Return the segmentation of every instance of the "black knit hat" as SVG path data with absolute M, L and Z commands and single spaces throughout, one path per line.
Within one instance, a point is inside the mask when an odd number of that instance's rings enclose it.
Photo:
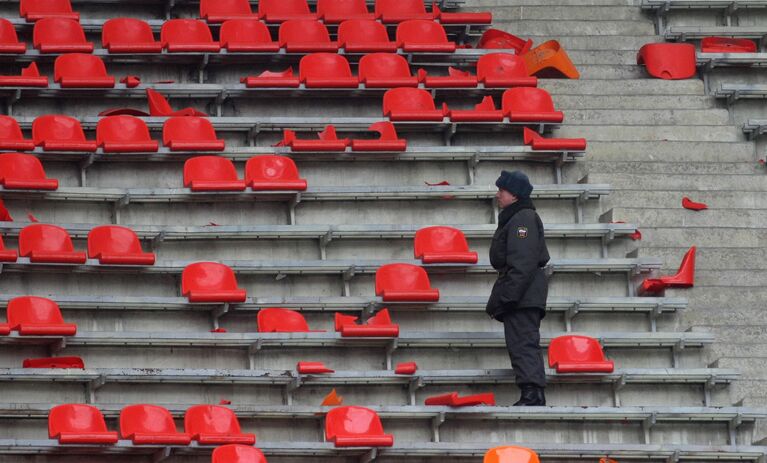
M 533 187 L 527 175 L 520 171 L 516 171 L 510 172 L 503 170 L 499 178 L 496 180 L 495 185 L 499 188 L 506 190 L 519 198 L 528 198 L 533 191 Z

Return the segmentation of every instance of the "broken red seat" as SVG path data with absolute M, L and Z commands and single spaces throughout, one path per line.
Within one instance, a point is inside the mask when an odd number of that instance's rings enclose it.
M 79 120 L 65 115 L 45 115 L 37 117 L 33 122 L 32 127 L 33 140 L 36 146 L 41 146 L 44 151 L 91 152 L 95 152 L 98 148 L 98 143 L 94 140 L 87 140 Z
M 154 405 L 138 404 L 124 407 L 121 411 L 119 418 L 121 439 L 130 439 L 134 445 L 188 445 L 192 442 L 190 434 L 178 432 L 172 416 L 168 410 L 162 407 Z
M 85 368 L 83 360 L 79 357 L 75 356 L 69 356 L 65 357 L 36 358 L 28 359 L 24 359 L 21 367 L 33 369 L 35 368 L 46 369 L 56 368 L 54 369 L 83 369 Z
M 11 331 L 10 326 L 6 323 L 0 323 L 0 335 L 4 336 L 9 335 Z
M 439 290 L 432 288 L 426 271 L 421 267 L 415 265 L 402 263 L 385 264 L 377 270 L 375 280 L 375 287 L 376 295 L 382 297 L 385 302 L 394 301 L 435 302 L 439 300 Z
M 107 74 L 107 71 L 103 61 L 98 57 L 90 54 L 76 53 L 71 53 L 62 55 L 56 58 L 54 65 L 54 81 L 60 84 L 62 88 L 113 88 L 115 84 L 115 78 Z
M 297 363 L 296 369 L 299 374 L 324 374 L 333 373 L 335 371 L 325 366 L 323 362 L 311 362 L 301 361 Z
M 382 309 L 374 316 L 368 319 L 366 323 L 362 325 L 357 324 L 358 317 L 336 313 L 335 316 L 335 330 L 341 333 L 343 337 L 397 337 L 399 334 L 399 326 L 392 322 L 388 309 Z
M 58 440 L 60 444 L 116 444 L 118 440 L 118 433 L 107 429 L 104 418 L 99 409 L 91 405 L 81 404 L 62 404 L 54 407 L 50 410 L 48 420 L 48 430 L 49 438 Z
M 526 40 L 504 31 L 496 29 L 489 29 L 484 32 L 479 41 L 477 47 L 479 49 L 511 49 L 515 50 L 516 55 L 523 55 L 532 48 L 533 42 L 532 40 Z
M 425 70 L 421 69 L 418 72 L 419 81 L 423 82 L 426 87 L 431 88 L 475 88 L 478 84 L 477 76 L 472 75 L 470 72 L 460 70 L 450 66 L 448 69 L 448 76 L 429 76 Z
M 552 340 L 548 349 L 549 367 L 556 369 L 557 373 L 610 373 L 614 371 L 614 362 L 605 358 L 601 345 L 596 339 L 590 337 L 577 335 L 568 335 L 558 337 Z
M 247 161 L 245 171 L 247 185 L 255 191 L 268 191 L 273 190 L 284 191 L 303 191 L 307 189 L 307 184 L 306 180 L 299 177 L 299 173 L 294 161 L 290 158 L 284 156 L 272 155 L 253 156 Z
M 535 150 L 568 151 L 582 151 L 586 149 L 587 145 L 586 139 L 582 138 L 573 139 L 555 138 L 545 138 L 532 129 L 525 127 L 523 130 L 523 134 L 524 144 L 531 146 Z
M 172 117 L 166 120 L 163 126 L 163 144 L 171 149 L 171 151 L 223 151 L 225 148 L 225 141 L 218 138 L 211 122 L 206 118 L 194 116 L 188 116 L 184 117 Z
M 186 296 L 190 302 L 219 302 L 223 303 L 234 302 L 245 302 L 247 294 L 245 290 L 239 287 L 234 273 L 231 268 L 223 264 L 214 262 L 197 262 L 186 266 L 182 273 L 182 295 Z
M 18 252 L 15 250 L 6 248 L 2 237 L 0 237 L 0 262 L 16 262 L 18 258 Z
M 397 26 L 396 37 L 398 46 L 408 53 L 434 52 L 441 53 L 453 53 L 456 49 L 456 43 L 448 40 L 445 30 L 440 24 L 430 20 L 409 20 L 401 23 Z
M 645 65 L 647 71 L 650 76 L 662 79 L 669 80 L 687 79 L 695 76 L 697 70 L 697 66 L 695 46 L 691 44 L 677 43 L 651 43 L 643 46 L 637 54 L 637 65 Z
M 544 89 L 528 87 L 517 87 L 506 90 L 503 95 L 503 113 L 508 116 L 511 122 L 526 122 L 541 123 L 545 122 L 554 123 L 561 123 L 564 118 L 563 112 L 555 110 L 553 101 L 549 93 Z
M 23 228 L 19 235 L 19 254 L 23 257 L 28 257 L 32 263 L 53 263 L 84 264 L 87 258 L 85 252 L 75 251 L 70 235 L 64 228 L 55 225 L 45 224 L 32 224 Z
M 392 435 L 385 434 L 380 419 L 375 411 L 366 408 L 353 406 L 332 408 L 327 414 L 325 420 L 325 436 L 327 441 L 334 443 L 336 447 L 389 447 L 393 445 L 394 439 Z
M 384 95 L 383 102 L 383 114 L 392 121 L 427 121 L 442 122 L 449 113 L 447 105 L 443 103 L 442 109 L 437 109 L 430 93 L 426 90 L 414 88 L 396 88 L 387 91 Z
M 436 2 L 432 6 L 432 11 L 435 18 L 442 24 L 492 24 L 492 13 L 488 12 L 462 12 L 458 13 L 450 12 L 448 13 L 441 11 Z
M 322 332 L 324 331 L 310 330 L 307 322 L 302 314 L 297 311 L 281 308 L 264 308 L 259 311 L 257 317 L 258 332 L 266 333 L 277 332 L 281 333 L 304 332 Z
M 376 152 L 380 151 L 391 152 L 402 152 L 407 150 L 407 140 L 398 138 L 395 126 L 390 121 L 382 121 L 372 124 L 367 130 L 377 132 L 381 135 L 378 139 L 371 140 L 365 139 L 355 139 L 351 141 L 352 151 L 361 152 Z
M 47 18 L 64 18 L 79 21 L 79 13 L 73 11 L 70 0 L 21 0 L 19 7 L 20 16 L 25 18 L 28 22 L 32 22 Z
M 681 288 L 688 288 L 694 286 L 696 246 L 692 246 L 686 253 L 683 258 L 677 273 L 671 276 L 663 276 L 659 278 L 649 278 L 644 280 L 642 286 L 642 292 L 653 294 L 658 293 L 670 287 Z
M 31 62 L 28 67 L 22 69 L 20 76 L 0 76 L 0 86 L 25 87 L 48 87 L 48 77 L 40 75 L 36 62 Z
M 458 407 L 483 405 L 488 406 L 496 406 L 495 398 L 493 393 L 483 393 L 460 397 L 457 392 L 453 392 L 427 398 L 425 400 L 425 405 Z
M 369 53 L 384 52 L 393 53 L 397 51 L 398 47 L 397 43 L 390 40 L 386 27 L 382 24 L 374 20 L 353 19 L 342 22 L 339 27 L 337 36 L 339 45 L 343 48 L 346 53 Z
M 33 140 L 25 139 L 23 135 L 20 127 L 16 119 L 10 116 L 0 115 L 0 149 L 5 150 L 30 151 L 33 150 L 35 145 Z
M 18 331 L 21 336 L 75 336 L 77 329 L 77 324 L 65 323 L 58 304 L 50 299 L 32 296 L 23 296 L 11 299 L 7 306 L 7 320 L 11 330 Z
M 375 14 L 368 12 L 366 0 L 317 0 L 317 13 L 319 18 L 323 20 L 325 24 L 338 24 L 344 21 L 353 19 L 374 20 Z
M 102 28 L 102 45 L 110 53 L 160 53 L 163 47 L 162 42 L 156 41 L 150 25 L 144 21 L 133 18 L 114 18 L 106 21 Z
M 172 108 L 167 100 L 163 95 L 151 88 L 147 88 L 146 91 L 148 102 L 150 116 L 170 117 L 175 116 L 188 116 L 207 117 L 206 114 L 190 107 L 175 111 Z
M 414 252 L 415 258 L 421 259 L 424 264 L 443 263 L 451 263 L 476 264 L 478 260 L 478 254 L 470 250 L 465 237 L 462 231 L 455 228 L 443 226 L 433 226 L 419 229 L 415 234 L 414 245 Z
M 256 435 L 249 433 L 242 433 L 237 416 L 230 408 L 214 405 L 196 405 L 187 409 L 184 418 L 184 430 L 192 439 L 202 445 L 244 444 L 253 445 L 256 441 Z
M 702 39 L 701 46 L 701 51 L 704 53 L 757 53 L 757 48 L 756 44 L 753 40 L 723 37 L 706 37 Z
M 409 20 L 427 20 L 432 21 L 437 18 L 433 12 L 427 12 L 423 0 L 375 0 L 375 16 L 384 23 L 399 23 Z
M 345 57 L 336 53 L 313 53 L 303 57 L 300 61 L 300 79 L 307 88 L 358 88 L 359 84 L 358 78 L 352 75 L 350 65 Z
M 359 64 L 359 81 L 364 84 L 366 88 L 386 88 L 409 87 L 418 87 L 419 83 L 418 77 L 411 74 L 410 66 L 407 61 L 403 56 L 392 53 L 372 53 L 361 57 Z
M 278 36 L 279 44 L 281 48 L 285 48 L 288 53 L 307 53 L 322 52 L 337 53 L 339 47 L 337 42 L 331 40 L 326 26 L 317 20 L 310 19 L 308 20 L 290 20 L 281 24 L 279 29 Z
M 97 143 L 102 149 L 106 153 L 145 152 L 157 152 L 159 148 L 158 141 L 151 139 L 147 125 L 142 119 L 133 116 L 125 115 L 103 117 L 98 121 L 96 130 L 97 138 Z
M 292 151 L 301 152 L 307 152 L 316 151 L 329 152 L 344 151 L 350 143 L 349 139 L 338 139 L 335 127 L 329 124 L 323 131 L 318 134 L 319 139 L 315 140 L 298 139 L 295 132 L 291 130 L 284 130 L 283 135 L 283 140 L 276 146 L 285 146 L 290 147 Z
M 95 226 L 88 234 L 87 243 L 88 256 L 92 259 L 98 259 L 100 264 L 128 265 L 154 265 L 156 258 L 155 254 L 143 252 L 139 238 L 133 230 L 126 227 L 114 225 Z
M 78 21 L 72 19 L 58 18 L 45 18 L 36 22 L 33 29 L 33 46 L 42 53 L 92 53 L 94 48 L 94 44 L 87 41 L 82 27 Z
M 244 179 L 239 179 L 235 166 L 231 160 L 220 156 L 198 156 L 185 161 L 183 170 L 184 186 L 196 192 L 201 191 L 244 191 L 247 186 Z
M 269 88 L 273 87 L 278 88 L 296 88 L 300 87 L 300 80 L 298 76 L 295 76 L 292 66 L 284 71 L 279 72 L 265 71 L 256 77 L 250 76 L 241 79 L 241 82 L 245 84 L 247 88 Z
M 220 30 L 220 46 L 230 52 L 266 52 L 275 53 L 279 51 L 280 47 L 279 43 L 272 40 L 271 34 L 266 25 L 254 16 L 253 18 L 233 19 L 228 20 L 223 23 Z
M 8 20 L 4 18 L 0 18 L 0 53 L 7 54 L 22 54 L 26 53 L 26 43 L 22 42 L 19 42 L 17 33 L 13 24 Z
M 396 365 L 395 370 L 395 374 L 402 375 L 411 375 L 415 374 L 417 370 L 417 366 L 416 362 L 404 362 Z
M 200 17 L 210 23 L 222 23 L 229 20 L 244 18 L 251 18 L 258 19 L 258 15 L 253 13 L 249 0 L 200 0 Z
M 220 51 L 220 44 L 212 39 L 212 35 L 208 26 L 205 22 L 193 19 L 172 19 L 164 22 L 161 29 L 161 40 L 163 48 L 171 53 L 178 52 L 203 52 L 216 53 Z
M 260 450 L 252 446 L 248 446 L 239 444 L 230 444 L 221 446 L 215 448 L 212 453 L 212 463 L 267 463 L 266 458 Z
M 283 23 L 292 20 L 317 20 L 317 15 L 311 12 L 306 0 L 259 0 L 258 5 L 258 15 L 270 23 Z
M 477 74 L 479 82 L 483 84 L 485 88 L 537 87 L 537 77 L 529 75 L 526 65 L 525 60 L 519 56 L 507 53 L 492 53 L 483 56 L 478 60 L 477 67 Z
M 58 187 L 58 180 L 47 177 L 42 165 L 38 158 L 30 154 L 16 153 L 2 153 L 0 156 L 0 182 L 6 190 L 56 190 Z
M 504 112 L 496 108 L 495 103 L 492 97 L 488 95 L 484 97 L 481 103 L 476 104 L 474 110 L 450 110 L 449 113 L 450 120 L 453 122 L 503 122 L 504 118 Z

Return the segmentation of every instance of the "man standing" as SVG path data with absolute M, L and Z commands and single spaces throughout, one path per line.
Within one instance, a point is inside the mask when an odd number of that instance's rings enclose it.
M 544 269 L 550 258 L 545 242 L 543 225 L 530 198 L 533 188 L 527 176 L 519 171 L 502 171 L 496 183 L 498 190 L 496 198 L 501 210 L 498 221 L 498 227 L 494 235 L 490 249 L 490 262 L 499 273 L 486 307 L 487 313 L 493 318 L 504 323 L 505 337 L 517 385 L 521 388 L 521 398 L 514 406 L 541 406 L 546 404 L 544 392 L 546 380 L 540 344 L 540 323 L 545 314 L 548 289 L 548 283 Z

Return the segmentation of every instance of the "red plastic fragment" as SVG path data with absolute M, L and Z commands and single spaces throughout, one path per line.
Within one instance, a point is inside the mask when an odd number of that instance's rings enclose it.
M 695 202 L 691 200 L 687 197 L 683 197 L 682 202 L 682 206 L 686 209 L 697 211 L 708 209 L 708 207 L 705 203 Z
M 406 375 L 411 375 L 415 374 L 417 370 L 417 366 L 416 362 L 403 362 L 405 363 L 400 363 L 396 365 L 395 370 L 395 374 Z
M 459 397 L 457 391 L 432 397 L 425 399 L 425 405 L 436 405 L 456 407 L 481 405 L 492 406 L 496 405 L 494 394 L 492 393 L 485 393 L 470 395 L 471 396 Z

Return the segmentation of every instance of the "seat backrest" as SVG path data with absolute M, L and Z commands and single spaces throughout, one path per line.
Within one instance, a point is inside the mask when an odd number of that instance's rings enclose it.
M 72 141 L 81 142 L 86 140 L 85 135 L 80 123 L 78 119 L 63 115 L 45 115 L 37 117 L 33 122 L 32 127 L 33 140 L 36 145 L 40 145 L 45 141 L 49 141 L 53 140 L 60 141 Z
M 212 463 L 267 463 L 267 460 L 261 451 L 255 447 L 237 444 L 229 444 L 214 448 L 212 455 Z
M 433 110 L 437 109 L 430 93 L 424 89 L 410 88 L 396 88 L 385 92 L 383 100 L 383 110 L 385 115 L 389 114 L 393 111 L 413 111 Z
M 20 0 L 20 15 L 24 17 L 29 14 L 38 15 L 53 14 L 51 15 L 74 13 L 70 1 L 71 0 Z
M 388 326 L 393 324 L 390 314 L 388 309 L 384 308 L 379 311 L 376 315 L 368 319 L 366 325 L 373 326 Z
M 448 43 L 447 35 L 442 25 L 430 20 L 408 20 L 400 23 L 397 27 L 396 35 L 398 43 Z
M 279 28 L 279 43 L 282 44 L 293 42 L 312 43 L 326 43 L 330 42 L 330 37 L 326 26 L 321 22 L 314 20 L 289 20 L 282 23 Z
M 425 14 L 426 12 L 425 4 L 423 0 L 375 0 L 375 13 L 377 17 L 384 15 L 400 15 L 421 14 Z
M 359 76 L 360 80 L 372 77 L 377 78 L 387 78 L 410 77 L 412 76 L 410 67 L 407 61 L 403 56 L 392 53 L 372 53 L 364 56 L 360 59 L 359 66 Z
M 87 43 L 85 34 L 79 22 L 72 19 L 60 18 L 45 18 L 36 22 L 33 29 L 33 44 L 36 48 L 41 44 L 70 44 L 74 43 L 79 44 Z
M 330 440 L 338 436 L 343 437 L 374 436 L 379 436 L 384 434 L 383 426 L 378 416 L 375 411 L 363 407 L 353 406 L 346 406 L 332 409 L 327 413 L 325 422 L 326 438 Z
M 416 259 L 422 257 L 425 253 L 444 252 L 469 252 L 468 244 L 462 231 L 455 228 L 443 226 L 434 226 L 420 229 L 416 232 L 414 243 L 414 250 Z
M 280 332 L 284 333 L 295 332 L 309 332 L 310 330 L 307 322 L 304 317 L 300 312 L 282 308 L 264 308 L 258 312 L 257 318 L 258 332 Z
M 22 229 L 19 235 L 19 247 L 20 255 L 25 256 L 29 256 L 32 251 L 55 252 L 73 252 L 74 248 L 69 233 L 63 228 L 55 225 L 45 224 L 33 224 L 27 226 Z
M 377 271 L 375 279 L 376 294 L 382 293 L 384 289 L 409 290 L 430 289 L 430 282 L 427 273 L 422 267 L 410 264 L 400 263 L 382 265 Z
M 41 162 L 36 156 L 22 153 L 2 153 L 0 156 L 0 176 L 4 178 L 8 178 L 28 180 L 43 179 L 47 177 Z
M 49 412 L 48 421 L 49 438 L 57 438 L 62 432 L 69 433 L 108 432 L 106 424 L 103 416 L 99 409 L 91 405 L 81 404 L 64 404 L 53 407 Z
M 160 93 L 148 87 L 146 90 L 151 116 L 168 116 L 173 113 L 173 110 L 166 98 Z
M 193 19 L 171 19 L 163 23 L 161 30 L 161 41 L 164 47 L 169 43 L 183 44 L 184 43 L 207 43 L 213 41 L 211 31 L 205 22 Z
M 16 119 L 10 116 L 0 115 L 0 140 L 19 140 L 24 138 L 20 127 Z
M 265 180 L 292 180 L 299 179 L 299 174 L 298 169 L 294 161 L 289 157 L 273 155 L 265 155 L 261 156 L 255 156 L 249 159 L 246 164 L 246 181 L 248 184 L 252 180 L 262 181 Z
M 52 300 L 46 298 L 33 296 L 23 296 L 14 298 L 8 301 L 7 310 L 7 319 L 11 327 L 21 324 L 33 324 L 37 323 L 52 324 L 63 324 L 64 320 L 58 305 Z
M 317 12 L 319 15 L 330 14 L 342 17 L 345 15 L 356 15 L 369 13 L 366 2 L 365 0 L 317 0 Z
M 208 141 L 218 139 L 211 122 L 205 118 L 192 116 L 168 117 L 163 126 L 163 143 L 167 145 L 173 140 L 182 140 L 187 141 L 198 140 L 203 140 Z
M 510 111 L 515 112 L 551 112 L 555 111 L 553 100 L 548 92 L 544 89 L 531 87 L 515 87 L 505 91 L 503 95 L 503 111 L 506 112 Z
M 99 146 L 105 142 L 140 142 L 151 141 L 149 130 L 145 122 L 141 119 L 133 116 L 125 115 L 102 117 L 97 124 L 96 135 Z
M 185 161 L 183 170 L 184 186 L 189 187 L 193 181 L 221 181 L 238 180 L 238 175 L 236 169 L 233 163 L 230 159 L 219 156 L 196 156 Z
M 485 78 L 490 77 L 528 77 L 529 75 L 524 59 L 519 56 L 507 53 L 493 53 L 482 56 L 478 61 L 477 66 L 477 75 L 480 81 Z
M 107 77 L 107 71 L 104 62 L 98 57 L 91 54 L 77 53 L 71 53 L 58 56 L 55 61 L 54 68 L 54 80 L 58 82 L 62 77 L 73 78 L 84 78 Z
M 502 446 L 493 448 L 487 451 L 484 456 L 483 463 L 539 463 L 539 458 L 535 452 L 527 448 L 516 446 Z
M 344 56 L 334 53 L 314 53 L 304 56 L 300 61 L 300 78 L 302 81 L 309 78 L 346 77 L 352 77 L 351 69 L 347 60 Z
M 227 43 L 268 43 L 272 42 L 272 37 L 266 25 L 258 19 L 250 18 L 244 18 L 240 19 L 233 19 L 225 21 L 222 25 L 220 31 L 220 41 L 222 44 Z
M 352 43 L 358 44 L 373 43 L 389 42 L 390 40 L 386 27 L 381 23 L 374 20 L 353 19 L 344 21 L 339 25 L 338 34 L 338 40 L 339 44 Z
M 247 15 L 252 14 L 252 10 L 248 0 L 200 0 L 200 16 L 204 18 L 209 16 L 242 15 Z
M 182 273 L 182 294 L 186 295 L 191 291 L 206 291 L 229 290 L 237 289 L 237 283 L 235 275 L 231 268 L 223 264 L 214 262 L 198 262 L 186 266 Z
M 14 25 L 8 20 L 4 18 L 0 18 L 0 43 L 5 44 L 14 44 L 18 43 L 18 36 L 15 29 Z
M 241 430 L 236 414 L 230 409 L 225 407 L 212 405 L 198 405 L 190 407 L 186 412 L 184 419 L 184 428 L 185 432 L 194 436 L 202 433 L 217 434 L 241 434 Z
M 553 366 L 562 361 L 571 362 L 597 362 L 605 360 L 602 348 L 598 341 L 591 337 L 575 335 L 568 335 L 558 337 L 552 340 L 548 350 L 548 357 L 550 366 Z
M 261 17 L 268 14 L 275 15 L 294 15 L 312 14 L 306 0 L 259 0 L 258 5 L 258 12 Z
M 143 253 L 138 236 L 132 229 L 126 227 L 114 225 L 105 225 L 93 228 L 88 234 L 87 244 L 88 254 L 91 258 L 95 258 L 103 253 L 121 255 L 128 254 Z
M 172 416 L 168 410 L 160 406 L 143 404 L 137 404 L 124 407 L 121 411 L 119 416 L 120 432 L 121 437 L 125 439 L 130 437 L 137 433 L 176 433 L 177 431 L 175 423 Z
M 150 43 L 155 42 L 155 37 L 149 24 L 143 20 L 132 18 L 114 18 L 106 21 L 102 28 L 102 44 L 105 48 L 114 43 L 125 44 Z

